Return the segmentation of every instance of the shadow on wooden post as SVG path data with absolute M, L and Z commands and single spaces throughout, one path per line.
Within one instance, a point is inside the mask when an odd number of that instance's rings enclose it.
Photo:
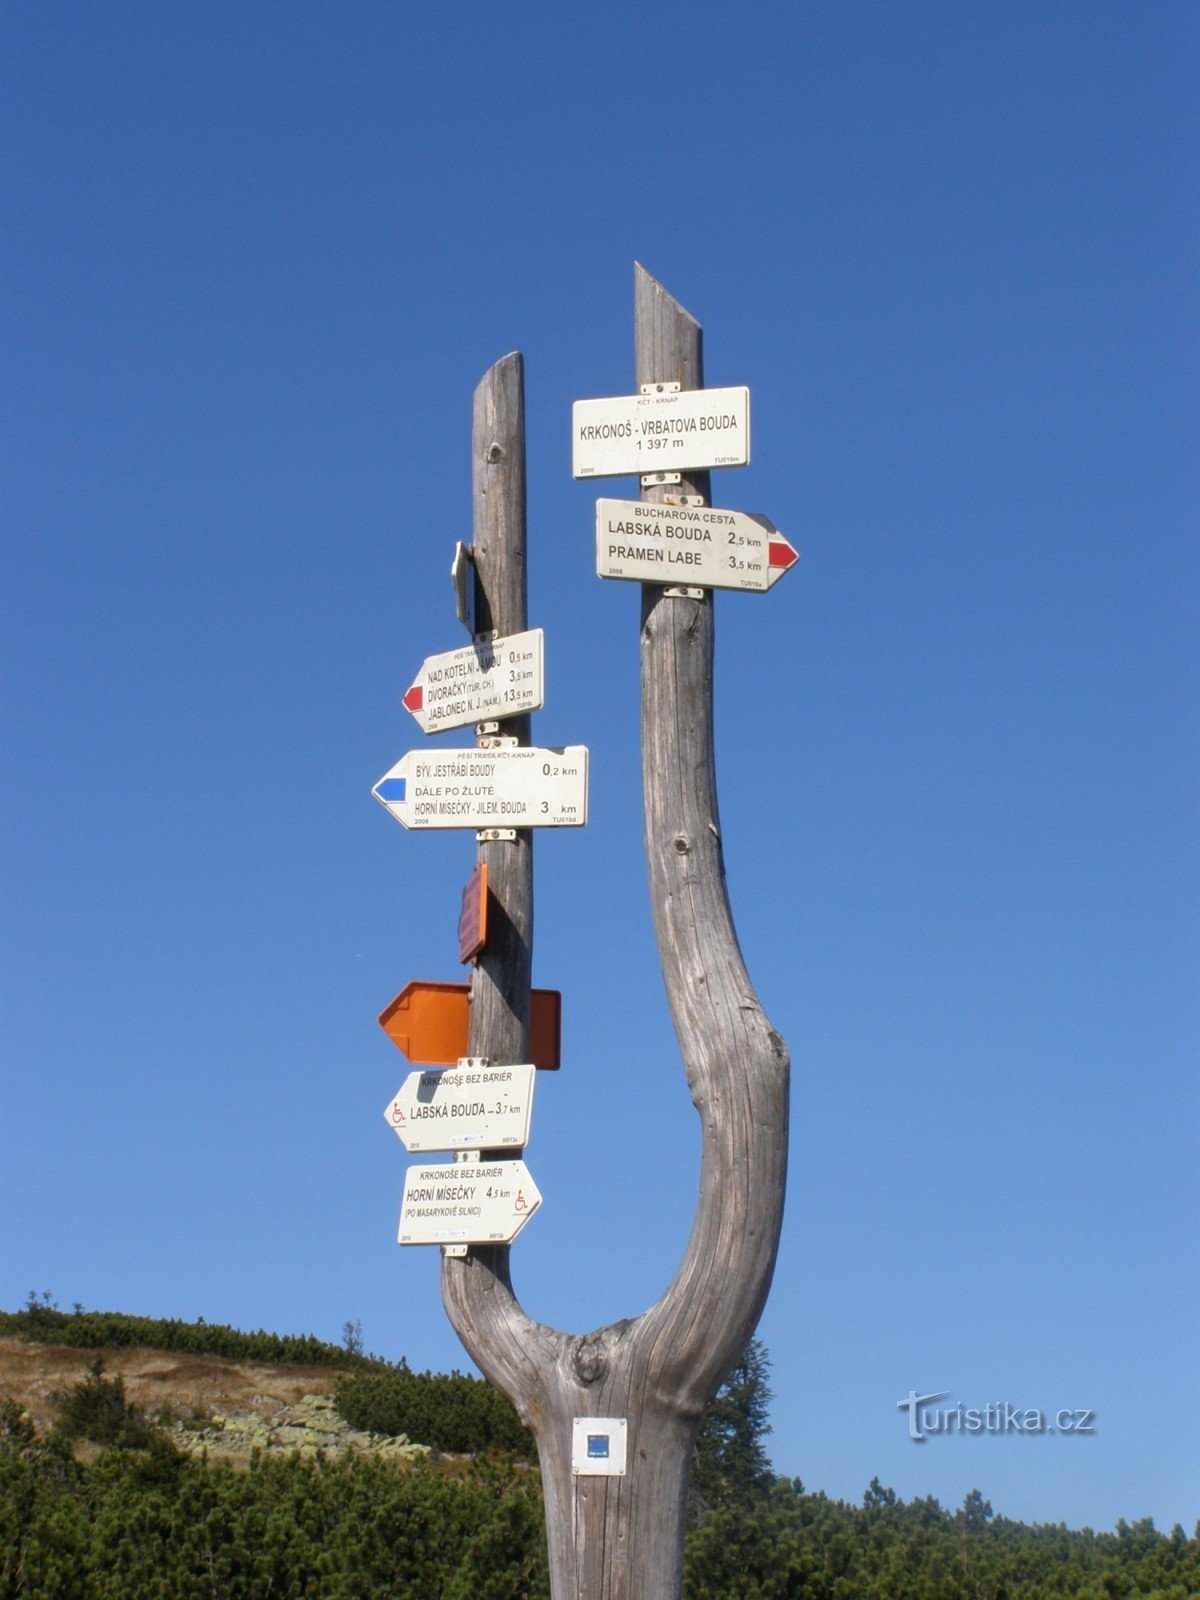
M 522 1311 L 511 1289 L 508 1247 L 472 1247 L 465 1258 L 443 1260 L 443 1297 L 450 1319 L 474 1361 L 511 1400 L 539 1442 L 553 1600 L 678 1600 L 687 1485 L 697 1433 L 706 1408 L 743 1352 L 761 1313 L 774 1269 L 787 1177 L 788 1069 L 787 1049 L 762 1012 L 741 956 L 726 891 L 717 806 L 712 709 L 714 622 L 711 591 L 699 600 L 667 596 L 658 585 L 644 585 L 642 599 L 642 747 L 646 855 L 658 950 L 689 1088 L 702 1123 L 701 1195 L 680 1268 L 660 1299 L 640 1317 L 574 1336 L 537 1323 Z M 476 574 L 492 625 L 507 633 L 524 627 L 524 451 L 520 356 L 508 356 L 488 372 L 476 392 L 474 433 Z M 504 904 L 523 941 L 521 950 L 483 962 L 475 981 L 470 1051 L 503 1063 L 527 1059 L 528 994 L 532 931 L 532 866 L 527 833 L 523 845 L 487 845 L 490 878 L 499 852 L 514 851 Z M 701 329 L 640 265 L 635 267 L 637 381 L 703 387 Z M 574 1418 L 625 1417 L 629 1446 L 625 1476 L 574 1476 L 571 1455 Z M 706 472 L 684 482 L 682 492 L 709 496 Z

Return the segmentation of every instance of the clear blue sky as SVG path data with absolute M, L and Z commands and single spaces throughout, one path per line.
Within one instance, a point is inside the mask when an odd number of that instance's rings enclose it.
M 1196 1521 L 1197 607 L 1197 10 L 1184 4 L 634 6 L 15 4 L 4 7 L 4 1078 L 0 1305 L 48 1288 L 61 1302 L 339 1337 L 358 1318 L 369 1349 L 440 1369 L 466 1362 L 439 1304 L 437 1254 L 394 1244 L 405 1154 L 380 1117 L 408 1067 L 374 1017 L 411 977 L 455 979 L 458 900 L 475 855 L 470 834 L 406 835 L 369 796 L 370 784 L 423 736 L 398 702 L 424 656 L 462 644 L 446 575 L 454 540 L 469 532 L 471 390 L 491 361 L 518 348 L 527 364 L 531 624 L 546 629 L 547 698 L 534 737 L 591 748 L 589 827 L 538 836 L 535 981 L 564 990 L 565 1068 L 541 1079 L 527 1159 L 546 1201 L 514 1248 L 514 1277 L 527 1310 L 578 1332 L 646 1307 L 674 1271 L 694 1206 L 699 1147 L 653 950 L 641 841 L 636 587 L 593 576 L 593 499 L 637 484 L 571 480 L 570 402 L 632 390 L 632 262 L 640 258 L 705 325 L 708 383 L 751 387 L 754 461 L 713 477 L 716 504 L 769 513 L 804 559 L 770 594 L 719 597 L 716 705 L 721 806 L 732 901 L 750 972 L 794 1059 L 792 1171 L 777 1278 L 760 1330 L 773 1358 L 775 1467 L 854 1501 L 871 1479 L 955 1506 L 976 1485 L 1009 1516 L 1108 1527 L 1120 1516 Z M 1093 1437 L 909 1440 L 897 1402 L 914 1388 L 966 1404 L 1095 1410 Z

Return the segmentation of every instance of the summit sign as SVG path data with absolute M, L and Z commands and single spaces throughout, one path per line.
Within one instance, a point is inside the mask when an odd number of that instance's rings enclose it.
M 750 456 L 748 387 L 716 389 L 674 390 L 575 402 L 573 408 L 573 476 L 579 478 L 701 469 L 748 464 Z

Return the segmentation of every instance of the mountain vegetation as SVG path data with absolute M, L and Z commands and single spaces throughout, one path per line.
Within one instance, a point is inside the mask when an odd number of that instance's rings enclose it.
M 536 1446 L 507 1398 L 485 1381 L 462 1374 L 413 1373 L 404 1360 L 384 1371 L 356 1372 L 340 1380 L 334 1401 L 341 1416 L 355 1429 L 383 1435 L 403 1435 L 441 1451 L 463 1453 L 510 1451 L 526 1462 L 536 1462 Z
M 0 1404 L 0 1600 L 400 1600 L 548 1600 L 540 1485 L 524 1430 L 488 1385 L 457 1375 L 419 1374 L 342 1349 L 346 1374 L 339 1403 L 378 1432 L 431 1433 L 447 1441 L 412 1463 L 371 1456 L 254 1452 L 247 1469 L 177 1450 L 168 1434 L 130 1402 L 99 1354 L 83 1379 L 57 1397 L 55 1425 L 41 1431 L 12 1399 Z M 874 1478 L 856 1507 L 772 1474 L 763 1447 L 769 1398 L 767 1355 L 755 1341 L 711 1409 L 700 1440 L 685 1553 L 685 1600 L 1195 1600 L 1200 1594 L 1200 1534 L 1160 1533 L 1148 1519 L 1105 1533 L 1015 1522 L 998 1515 L 978 1490 L 954 1511 L 927 1497 L 906 1504 Z M 271 1349 L 315 1348 L 319 1342 L 215 1329 L 216 1350 L 205 1346 L 207 1324 L 170 1324 L 175 1349 L 211 1355 L 244 1338 L 254 1361 L 271 1361 Z M 60 1313 L 44 1305 L 0 1318 L 0 1331 L 43 1342 L 65 1342 Z M 148 1320 L 80 1312 L 65 1321 L 129 1334 Z
M 361 1350 L 330 1344 L 308 1336 L 283 1336 L 262 1331 L 246 1333 L 221 1324 L 209 1324 L 203 1320 L 157 1319 L 112 1312 L 89 1311 L 78 1305 L 69 1313 L 58 1308 L 48 1291 L 40 1296 L 31 1292 L 24 1307 L 16 1312 L 0 1311 L 0 1336 L 13 1335 L 45 1344 L 97 1350 L 144 1348 L 233 1360 L 304 1366 L 385 1367 L 389 1364 L 362 1355 Z

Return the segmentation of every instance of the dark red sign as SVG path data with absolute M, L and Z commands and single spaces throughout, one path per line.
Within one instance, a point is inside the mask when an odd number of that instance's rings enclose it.
M 486 943 L 488 894 L 486 864 L 480 863 L 476 867 L 463 892 L 458 928 L 459 960 L 464 963 L 475 960 Z

